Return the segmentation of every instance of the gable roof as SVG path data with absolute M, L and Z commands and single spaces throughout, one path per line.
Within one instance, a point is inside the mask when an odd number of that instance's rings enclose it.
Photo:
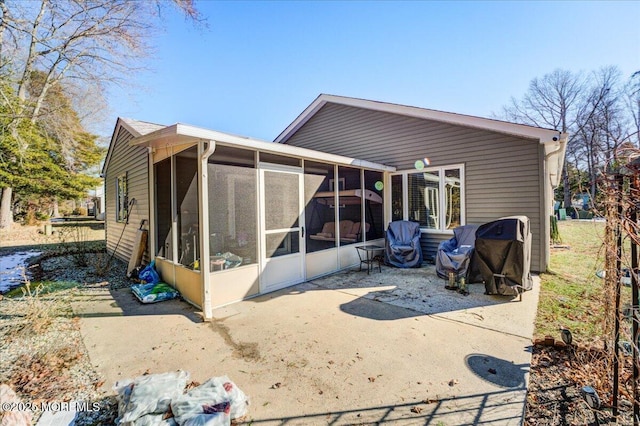
M 327 94 L 320 94 L 274 141 L 280 143 L 285 143 L 327 103 L 331 103 L 376 111 L 401 115 L 485 130 L 538 140 L 542 143 L 557 143 L 557 141 L 567 137 L 556 130 L 542 128 L 492 119 L 403 105 Z
M 110 161 L 115 144 L 122 128 L 135 138 L 151 133 L 166 126 L 153 123 L 118 117 L 110 142 L 108 150 L 101 172 L 101 176 L 104 177 L 108 165 Z

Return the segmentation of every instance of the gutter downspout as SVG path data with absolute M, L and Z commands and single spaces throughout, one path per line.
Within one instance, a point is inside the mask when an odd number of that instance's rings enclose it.
M 148 234 L 149 248 L 149 257 L 150 261 L 155 259 L 157 251 L 156 248 L 157 241 L 156 240 L 157 236 L 155 231 L 156 223 L 155 198 L 155 174 L 153 158 L 154 149 L 150 147 L 147 147 L 148 156 L 147 157 L 148 165 L 147 163 L 148 171 L 148 191 L 149 196 L 148 209 L 148 224 L 149 229 Z
M 214 152 L 216 148 L 216 142 L 212 140 L 207 141 L 199 141 L 198 146 L 198 183 L 199 188 L 198 207 L 200 244 L 200 270 L 203 293 L 202 311 L 206 321 L 212 318 L 212 306 L 211 283 L 210 264 L 209 225 L 208 172 L 208 159 Z
M 559 136 L 558 147 L 553 151 L 547 153 L 544 157 L 545 162 L 555 155 L 561 152 L 564 154 L 566 150 L 566 146 L 568 137 L 568 133 L 560 133 Z M 557 174 L 559 180 L 562 170 L 563 162 L 559 159 L 565 155 L 560 155 L 562 156 L 558 156 L 558 161 L 557 168 L 558 172 Z M 557 182 L 554 186 L 553 182 L 549 182 L 554 189 L 558 186 Z
M 545 200 L 544 204 L 545 206 L 542 221 L 545 227 L 543 234 L 545 235 L 544 241 L 541 241 L 542 245 L 541 249 L 544 254 L 543 264 L 541 269 L 547 270 L 549 266 L 550 256 L 550 217 L 553 213 L 554 189 L 557 188 L 562 172 L 563 161 L 568 135 L 567 133 L 559 133 L 558 142 L 558 147 L 552 151 L 544 155 L 543 160 L 544 175 L 542 180 L 543 184 L 543 192 Z M 557 156 L 556 173 L 556 178 L 554 183 L 552 180 L 548 166 L 549 161 L 553 156 Z

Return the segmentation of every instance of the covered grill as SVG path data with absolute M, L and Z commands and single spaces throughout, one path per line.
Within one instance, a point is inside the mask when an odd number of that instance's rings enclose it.
M 530 274 L 531 254 L 531 234 L 529 224 L 529 218 L 525 216 L 504 217 L 482 225 L 476 231 L 475 252 L 473 261 L 474 277 L 480 276 L 485 285 L 485 293 L 511 296 L 518 295 L 523 291 L 532 289 L 533 282 Z

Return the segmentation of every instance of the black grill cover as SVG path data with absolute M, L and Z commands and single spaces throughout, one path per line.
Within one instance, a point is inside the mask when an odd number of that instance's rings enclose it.
M 476 232 L 475 251 L 472 263 L 474 282 L 479 277 L 485 282 L 485 294 L 516 295 L 523 290 L 531 290 L 533 283 L 530 273 L 531 255 L 531 235 L 528 216 L 514 216 L 503 218 L 481 225 Z M 505 276 L 504 277 L 496 276 L 496 274 Z

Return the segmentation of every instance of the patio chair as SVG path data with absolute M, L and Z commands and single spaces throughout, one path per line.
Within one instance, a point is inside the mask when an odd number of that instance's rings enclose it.
M 467 279 L 469 268 L 475 245 L 476 232 L 479 227 L 476 225 L 465 225 L 454 228 L 454 237 L 439 244 L 436 256 L 436 272 L 439 277 L 449 281 L 445 287 L 449 289 L 456 289 L 458 281 L 462 278 Z
M 423 261 L 423 257 L 420 242 L 420 224 L 416 222 L 406 221 L 394 221 L 389 224 L 386 235 L 385 246 L 385 263 L 389 265 L 401 268 L 408 268 L 421 267 Z

